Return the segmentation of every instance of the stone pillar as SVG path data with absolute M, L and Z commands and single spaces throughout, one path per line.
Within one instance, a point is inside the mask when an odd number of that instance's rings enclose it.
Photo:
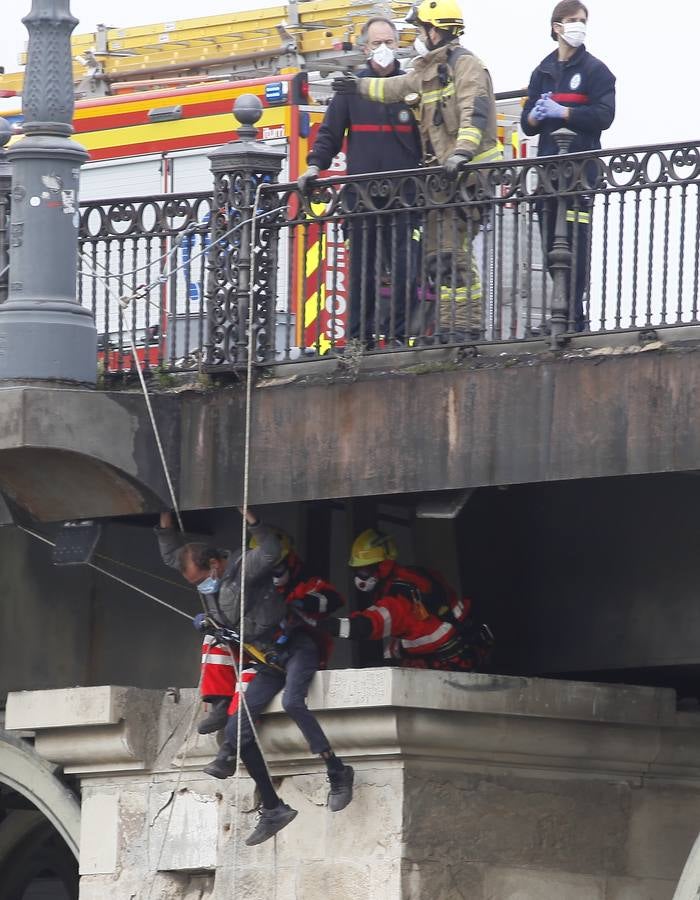
M 0 117 L 0 304 L 7 299 L 9 278 L 9 219 L 11 180 L 11 166 L 8 160 L 4 147 L 11 138 L 11 129 L 9 123 L 4 119 Z
M 258 141 L 255 124 L 262 114 L 262 104 L 255 95 L 242 95 L 234 104 L 234 116 L 242 123 L 238 131 L 239 140 L 230 142 L 209 154 L 214 186 L 207 298 L 208 302 L 209 338 L 206 356 L 206 368 L 213 373 L 245 368 L 247 362 L 249 306 L 252 281 L 254 306 L 252 325 L 255 332 L 254 355 L 256 361 L 265 362 L 274 352 L 274 316 L 278 229 L 266 227 L 260 218 L 253 229 L 252 215 L 270 207 L 274 195 L 266 194 L 256 208 L 256 192 L 259 184 L 277 181 L 286 152 Z M 256 239 L 252 246 L 253 231 Z
M 354 801 L 336 814 L 327 810 L 325 770 L 275 699 L 262 719 L 260 740 L 281 797 L 300 813 L 274 840 L 250 849 L 243 842 L 256 823 L 251 779 L 242 776 L 237 803 L 236 779 L 216 780 L 201 771 L 217 750 L 215 737 L 195 734 L 201 706 L 194 690 L 159 692 L 110 686 L 9 694 L 6 728 L 35 734 L 35 751 L 81 781 L 80 900 L 123 900 L 130 897 L 181 900 L 242 896 L 250 900 L 615 900 L 670 900 L 697 833 L 700 816 L 700 714 L 677 713 L 672 690 L 510 677 L 379 668 L 322 672 L 313 681 L 308 699 L 337 753 L 355 768 Z
M 69 0 L 33 0 L 31 12 L 23 19 L 29 33 L 28 55 L 23 98 L 25 136 L 6 153 L 13 166 L 9 297 L 0 307 L 0 379 L 25 380 L 56 380 L 94 384 L 96 379 L 96 332 L 91 313 L 79 305 L 76 298 L 76 281 L 79 216 L 78 193 L 80 167 L 87 158 L 86 150 L 70 140 L 74 102 L 70 36 L 78 21 L 69 12 Z
M 550 324 L 551 344 L 554 349 L 561 345 L 562 335 L 568 330 L 569 312 L 569 279 L 572 262 L 572 251 L 569 244 L 567 218 L 567 198 L 562 196 L 560 192 L 566 189 L 570 180 L 564 179 L 563 162 L 559 168 L 556 185 L 559 194 L 556 198 L 557 212 L 553 245 L 548 255 L 548 268 L 553 278 L 553 292 Z M 575 133 L 562 127 L 553 133 L 560 157 L 567 154 Z

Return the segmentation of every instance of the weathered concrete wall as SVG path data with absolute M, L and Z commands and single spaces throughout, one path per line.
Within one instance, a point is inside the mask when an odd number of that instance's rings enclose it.
M 486 358 L 457 365 L 445 364 L 441 370 L 366 374 L 347 380 L 325 378 L 261 383 L 254 392 L 251 462 L 251 502 L 260 503 L 429 491 L 476 486 L 501 485 L 697 469 L 700 461 L 700 369 L 697 349 L 666 349 L 615 356 L 514 357 L 506 360 Z M 185 507 L 231 505 L 241 502 L 244 392 L 242 388 L 202 396 L 182 395 L 181 495 Z M 417 367 L 426 360 L 417 353 Z
M 216 751 L 213 737 L 193 739 L 189 732 L 198 711 L 190 691 L 179 698 L 118 687 L 11 695 L 7 713 L 9 728 L 34 730 L 38 752 L 81 778 L 83 797 L 81 852 L 81 900 L 172 898 L 226 898 L 243 892 L 247 900 L 616 900 L 669 900 L 697 834 L 700 810 L 700 716 L 676 713 L 672 691 L 456 674 L 378 669 L 324 673 L 315 680 L 309 700 L 336 748 L 356 769 L 356 797 L 347 809 L 335 815 L 324 808 L 327 786 L 317 762 L 309 757 L 300 735 L 275 702 L 262 721 L 262 741 L 282 797 L 300 811 L 297 819 L 274 840 L 252 849 L 241 843 L 254 824 L 251 782 L 242 778 L 236 802 L 236 779 L 218 782 L 201 774 L 201 766 Z
M 415 367 L 393 372 L 342 373 L 330 359 L 322 375 L 260 381 L 254 390 L 250 503 L 261 504 L 432 491 L 458 488 L 696 470 L 700 459 L 700 371 L 697 348 L 690 345 L 609 356 L 570 353 L 450 362 L 449 353 L 426 365 L 426 356 L 416 353 Z M 0 439 L 0 489 L 43 520 L 153 512 L 169 499 L 143 399 L 138 392 L 96 392 L 36 387 L 4 387 L 0 393 L 0 416 L 5 424 Z M 198 509 L 240 505 L 243 492 L 244 387 L 240 386 L 155 395 L 154 406 L 182 508 Z

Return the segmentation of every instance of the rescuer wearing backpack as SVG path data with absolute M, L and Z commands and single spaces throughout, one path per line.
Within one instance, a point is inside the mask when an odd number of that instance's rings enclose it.
M 502 148 L 498 141 L 494 93 L 489 72 L 478 58 L 460 45 L 459 37 L 464 31 L 463 14 L 458 0 L 423 0 L 414 6 L 406 21 L 418 27 L 420 38 L 415 42 L 419 55 L 411 72 L 389 79 L 363 78 L 347 75 L 333 79 L 332 88 L 340 94 L 356 94 L 381 103 L 391 103 L 402 100 L 417 107 L 426 163 L 444 165 L 449 178 L 456 178 L 464 164 L 494 161 L 502 158 Z M 461 339 L 467 331 L 474 337 L 479 335 L 482 324 L 482 289 L 471 242 L 478 229 L 478 212 L 459 206 L 446 208 L 427 216 L 427 276 L 439 287 L 440 307 L 440 331 Z M 449 202 L 452 196 L 446 190 L 445 201 Z
M 328 619 L 319 626 L 340 638 L 384 640 L 384 659 L 396 661 L 403 667 L 471 671 L 488 660 L 494 639 L 487 625 L 476 624 L 470 619 L 471 600 L 459 598 L 456 593 L 437 572 L 417 567 L 400 566 L 397 562 L 397 548 L 392 538 L 369 528 L 360 534 L 353 543 L 349 564 L 354 571 L 354 581 L 357 589 L 372 596 L 373 603 L 366 609 L 352 614 L 350 618 Z

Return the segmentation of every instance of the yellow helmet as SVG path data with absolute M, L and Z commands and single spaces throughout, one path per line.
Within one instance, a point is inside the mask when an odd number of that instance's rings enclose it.
M 398 553 L 396 545 L 392 537 L 380 533 L 373 529 L 367 529 L 356 538 L 352 546 L 349 567 L 359 567 L 377 564 L 387 560 L 396 560 Z
M 293 548 L 293 542 L 290 536 L 282 530 L 277 528 L 270 528 L 272 532 L 278 540 L 281 547 L 281 552 L 275 563 L 279 563 L 287 557 Z M 260 545 L 260 541 L 257 535 L 253 535 L 250 539 L 248 546 L 250 550 L 254 550 Z
M 406 19 L 408 23 L 416 25 L 423 23 L 448 32 L 455 36 L 461 35 L 464 31 L 465 27 L 461 6 L 458 0 L 423 0 L 420 3 L 416 3 Z

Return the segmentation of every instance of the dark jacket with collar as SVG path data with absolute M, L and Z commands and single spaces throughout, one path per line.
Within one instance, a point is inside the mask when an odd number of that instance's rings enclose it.
M 249 534 L 257 538 L 258 546 L 247 551 L 246 568 L 246 593 L 244 625 L 244 641 L 265 646 L 271 641 L 286 610 L 285 602 L 275 589 L 272 580 L 272 570 L 281 555 L 281 548 L 275 533 L 264 524 L 248 525 Z M 218 594 L 201 595 L 208 614 L 221 624 L 240 631 L 241 567 L 241 551 L 227 552 L 226 564 Z M 155 528 L 162 559 L 165 564 L 179 570 L 179 551 L 186 542 L 185 537 L 173 529 Z
M 418 168 L 422 158 L 422 146 L 417 122 L 409 107 L 403 102 L 384 104 L 374 102 L 359 94 L 337 94 L 332 98 L 320 127 L 313 147 L 307 157 L 308 164 L 317 166 L 322 170 L 328 169 L 333 159 L 341 149 L 347 134 L 347 174 L 359 174 Z M 356 74 L 360 77 L 377 77 L 376 73 L 368 66 Z M 400 65 L 396 61 L 393 75 L 401 75 Z
M 600 149 L 601 132 L 611 126 L 615 115 L 615 77 L 605 65 L 581 45 L 567 62 L 559 62 L 557 50 L 546 57 L 532 73 L 528 90 L 528 95 L 521 117 L 521 126 L 526 135 L 540 134 L 538 156 L 555 155 L 559 152 L 551 132 L 563 127 L 575 132 L 576 136 L 572 142 L 569 153 Z M 532 126 L 527 118 L 542 94 L 550 91 L 556 102 L 570 109 L 569 120 L 547 119 Z

